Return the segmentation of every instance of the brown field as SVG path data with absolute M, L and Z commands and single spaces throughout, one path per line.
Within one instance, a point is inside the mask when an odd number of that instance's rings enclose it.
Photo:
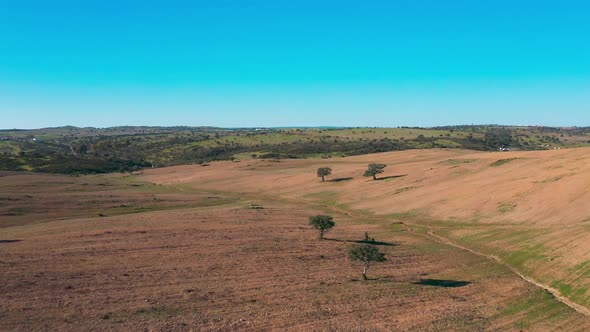
M 324 160 L 256 160 L 212 163 L 209 167 L 181 166 L 150 170 L 140 174 L 73 177 L 19 173 L 0 173 L 0 331 L 82 330 L 224 331 L 231 330 L 389 331 L 394 330 L 589 330 L 590 319 L 509 270 L 509 266 L 578 304 L 587 307 L 590 295 L 586 293 L 590 273 L 589 226 L 590 148 L 536 152 L 484 153 L 456 150 L 420 150 Z M 360 280 L 360 267 L 346 260 L 346 247 L 361 239 L 366 230 L 381 243 L 389 261 L 372 267 L 368 283 Z M 319 213 L 333 214 L 338 226 L 321 242 L 307 224 L 308 216 Z M 379 182 L 361 176 L 368 162 L 381 162 L 389 165 Z M 318 166 L 331 166 L 335 173 L 323 184 L 314 175 Z M 484 255 L 495 255 L 501 262 L 449 245 L 448 240 Z M 261 204 L 265 209 L 250 209 L 250 204 Z
M 143 179 L 163 184 L 196 184 L 203 188 L 245 192 L 325 205 L 343 210 L 378 215 L 385 218 L 417 223 L 430 229 L 435 233 L 483 253 L 495 256 L 537 281 L 560 291 L 563 295 L 584 306 L 590 304 L 590 206 L 590 149 L 576 149 L 530 152 L 491 153 L 456 150 L 420 150 L 321 160 L 264 161 L 232 163 L 218 163 L 214 167 L 182 166 L 146 172 Z M 385 163 L 389 165 L 379 182 L 361 176 L 368 162 Z M 329 182 L 321 183 L 314 179 L 316 168 L 324 165 L 334 168 L 334 174 Z

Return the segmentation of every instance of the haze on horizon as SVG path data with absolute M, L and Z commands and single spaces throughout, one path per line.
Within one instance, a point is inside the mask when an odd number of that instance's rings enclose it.
M 590 4 L 582 1 L 498 1 L 487 3 L 460 1 L 377 1 L 367 4 L 349 1 L 297 1 L 254 1 L 247 4 L 228 1 L 173 1 L 157 4 L 134 0 L 120 2 L 34 1 L 6 2 L 0 12 L 0 30 L 9 32 L 0 35 L 0 128 L 36 128 L 68 125 L 103 127 L 124 125 L 250 127 L 305 126 L 377 126 L 382 127 L 481 124 L 569 126 L 590 126 L 590 121 Z

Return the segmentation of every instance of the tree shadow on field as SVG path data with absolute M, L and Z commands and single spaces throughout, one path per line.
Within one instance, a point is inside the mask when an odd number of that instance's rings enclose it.
M 381 246 L 390 247 L 399 246 L 399 244 L 395 243 L 384 242 L 378 241 L 353 240 L 349 240 L 333 239 L 326 238 L 324 239 L 328 241 L 341 242 L 351 243 L 362 244 L 368 244 L 377 246 Z
M 0 244 L 11 243 L 21 242 L 23 240 L 0 240 Z
M 337 178 L 325 181 L 327 182 L 331 182 L 335 183 L 349 181 L 353 179 L 352 177 L 347 177 L 343 178 Z
M 405 177 L 408 175 L 406 174 L 402 175 L 396 175 L 383 177 L 379 177 L 374 181 L 381 181 L 393 179 L 398 178 Z
M 471 284 L 471 282 L 463 281 L 450 280 L 428 279 L 423 279 L 418 282 L 414 282 L 412 283 L 416 285 L 431 286 L 435 287 L 452 288 L 459 288 L 464 287 Z
M 394 282 L 389 280 L 376 277 L 367 277 L 367 279 L 357 278 L 353 278 L 349 280 L 352 282 L 363 282 L 378 281 L 382 283 L 389 282 Z

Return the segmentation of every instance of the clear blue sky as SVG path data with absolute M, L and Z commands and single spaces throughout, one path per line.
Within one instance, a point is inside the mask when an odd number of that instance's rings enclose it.
M 497 0 L 491 1 L 462 0 L 352 1 L 289 0 L 131 1 L 54 1 L 0 0 L 0 128 L 30 128 L 65 125 L 90 126 L 137 125 L 298 126 L 330 125 L 381 126 L 495 123 L 509 124 L 590 125 L 590 1 Z

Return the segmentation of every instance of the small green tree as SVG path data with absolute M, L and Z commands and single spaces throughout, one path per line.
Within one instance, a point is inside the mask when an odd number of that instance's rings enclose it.
M 368 169 L 365 171 L 364 175 L 365 177 L 369 177 L 372 176 L 374 180 L 378 180 L 377 179 L 376 175 L 384 172 L 384 168 L 385 168 L 388 166 L 384 164 L 379 164 L 373 163 L 368 165 Z
M 358 261 L 362 263 L 363 267 L 363 275 L 362 273 L 363 280 L 367 280 L 367 275 L 368 269 L 371 263 L 376 263 L 385 262 L 386 260 L 383 253 L 380 252 L 378 247 L 372 245 L 366 244 L 361 244 L 352 246 L 348 250 L 348 256 L 350 260 L 354 261 Z
M 332 173 L 332 169 L 328 167 L 320 167 L 322 168 L 318 168 L 317 172 L 317 176 L 320 177 L 321 177 L 323 183 L 325 181 L 325 177 L 331 175 Z
M 332 216 L 324 215 L 315 215 L 317 216 L 312 216 L 309 218 L 310 220 L 309 224 L 319 231 L 319 239 L 322 240 L 324 239 L 324 234 L 334 227 L 335 223 Z

